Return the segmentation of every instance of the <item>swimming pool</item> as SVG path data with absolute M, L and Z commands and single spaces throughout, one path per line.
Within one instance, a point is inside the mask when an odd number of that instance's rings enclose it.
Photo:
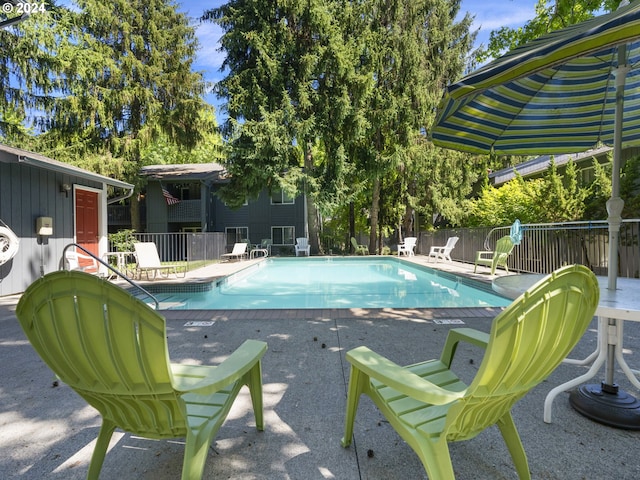
M 495 294 L 482 284 L 441 272 L 392 257 L 306 257 L 302 258 L 270 258 L 211 284 L 197 292 L 149 289 L 159 299 L 161 309 L 309 309 L 335 308 L 398 308 L 499 307 L 508 305 L 510 300 Z

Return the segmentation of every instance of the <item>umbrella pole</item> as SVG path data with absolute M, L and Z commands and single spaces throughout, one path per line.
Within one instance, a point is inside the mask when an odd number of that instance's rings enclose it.
M 616 96 L 614 126 L 614 141 L 612 175 L 612 190 L 611 197 L 607 202 L 609 234 L 608 290 L 616 290 L 618 267 L 618 253 L 619 233 L 622 220 L 622 211 L 625 203 L 620 197 L 620 175 L 622 163 L 622 138 L 624 107 L 624 93 L 626 77 L 630 69 L 627 63 L 626 44 L 618 47 L 618 66 L 615 70 L 616 90 Z
M 620 388 L 614 381 L 614 366 L 616 350 L 619 342 L 614 332 L 618 331 L 617 324 L 620 320 L 609 318 L 607 322 L 607 353 L 605 373 L 605 379 L 600 385 L 592 384 L 583 385 L 570 394 L 570 404 L 579 412 L 589 418 L 613 427 L 636 430 L 640 428 L 640 401 Z M 614 143 L 612 177 L 612 194 L 607 204 L 609 235 L 608 290 L 616 290 L 617 285 L 619 232 L 622 221 L 622 213 L 624 202 L 620 197 L 620 180 L 622 145 L 622 134 L 625 78 L 631 67 L 627 66 L 626 45 L 621 45 L 618 49 L 618 66 L 615 70 L 616 82 L 616 103 L 614 129 Z

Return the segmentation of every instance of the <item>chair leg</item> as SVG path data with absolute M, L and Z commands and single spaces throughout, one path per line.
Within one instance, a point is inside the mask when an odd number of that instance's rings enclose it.
M 110 440 L 116 427 L 115 423 L 105 419 L 104 418 L 97 438 L 96 445 L 93 452 L 87 476 L 87 480 L 97 480 L 99 476 Z
M 451 460 L 448 444 L 445 438 L 441 438 L 435 442 L 426 441 L 428 443 L 423 444 L 420 452 L 417 452 L 427 473 L 429 479 L 440 480 L 455 480 L 455 476 Z
M 247 385 L 249 389 L 253 407 L 257 430 L 262 431 L 264 430 L 263 399 L 263 388 L 262 381 L 261 362 L 257 362 L 254 366 L 248 373 L 248 378 Z
M 217 432 L 218 421 L 207 426 L 205 431 L 196 431 L 198 432 L 189 431 L 186 437 L 186 442 L 181 480 L 201 480 L 213 435 L 212 431 L 214 427 Z
M 497 424 L 501 432 L 512 458 L 520 480 L 530 480 L 531 478 L 528 462 L 525 451 L 518 433 L 510 411 L 499 420 Z
M 363 392 L 364 384 L 369 381 L 368 376 L 364 375 L 361 371 L 352 366 L 351 369 L 345 415 L 344 434 L 343 438 L 341 440 L 341 444 L 343 447 L 347 447 L 351 444 L 353 435 L 353 430 L 356 412 L 358 407 L 360 397 Z

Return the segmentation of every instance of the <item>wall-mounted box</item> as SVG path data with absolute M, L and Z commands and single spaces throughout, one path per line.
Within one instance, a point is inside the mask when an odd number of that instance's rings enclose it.
M 38 217 L 36 223 L 36 233 L 41 236 L 49 236 L 53 235 L 53 221 L 51 217 Z

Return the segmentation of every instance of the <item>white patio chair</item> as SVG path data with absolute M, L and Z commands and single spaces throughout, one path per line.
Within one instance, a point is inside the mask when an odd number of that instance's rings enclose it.
M 404 243 L 398 244 L 398 256 L 405 255 L 410 256 L 414 256 L 414 249 L 417 242 L 417 237 L 406 237 Z
M 83 272 L 97 275 L 99 272 L 98 262 L 92 257 L 70 249 L 65 252 L 66 269 L 70 270 L 83 271 Z
M 306 256 L 310 256 L 310 246 L 307 238 L 303 237 L 301 237 L 296 239 L 296 243 L 295 248 L 296 258 L 302 251 Z
M 459 238 L 460 237 L 449 237 L 445 246 L 432 246 L 428 255 L 428 262 L 431 258 L 435 258 L 436 264 L 440 258 L 449 262 L 453 262 L 450 256 L 450 253 L 455 246 Z
M 186 275 L 186 266 L 171 264 L 162 264 L 160 260 L 156 245 L 152 242 L 136 242 L 134 246 L 136 261 L 136 276 L 141 279 L 144 272 L 147 276 L 147 280 L 156 278 L 156 274 L 162 277 L 168 278 L 169 274 L 175 274 L 177 277 L 180 272 L 184 278 Z M 152 271 L 153 277 L 148 276 Z
M 247 257 L 248 251 L 247 253 L 248 243 L 235 243 L 232 252 L 224 254 L 221 257 L 228 260 L 235 259 L 241 260 Z

